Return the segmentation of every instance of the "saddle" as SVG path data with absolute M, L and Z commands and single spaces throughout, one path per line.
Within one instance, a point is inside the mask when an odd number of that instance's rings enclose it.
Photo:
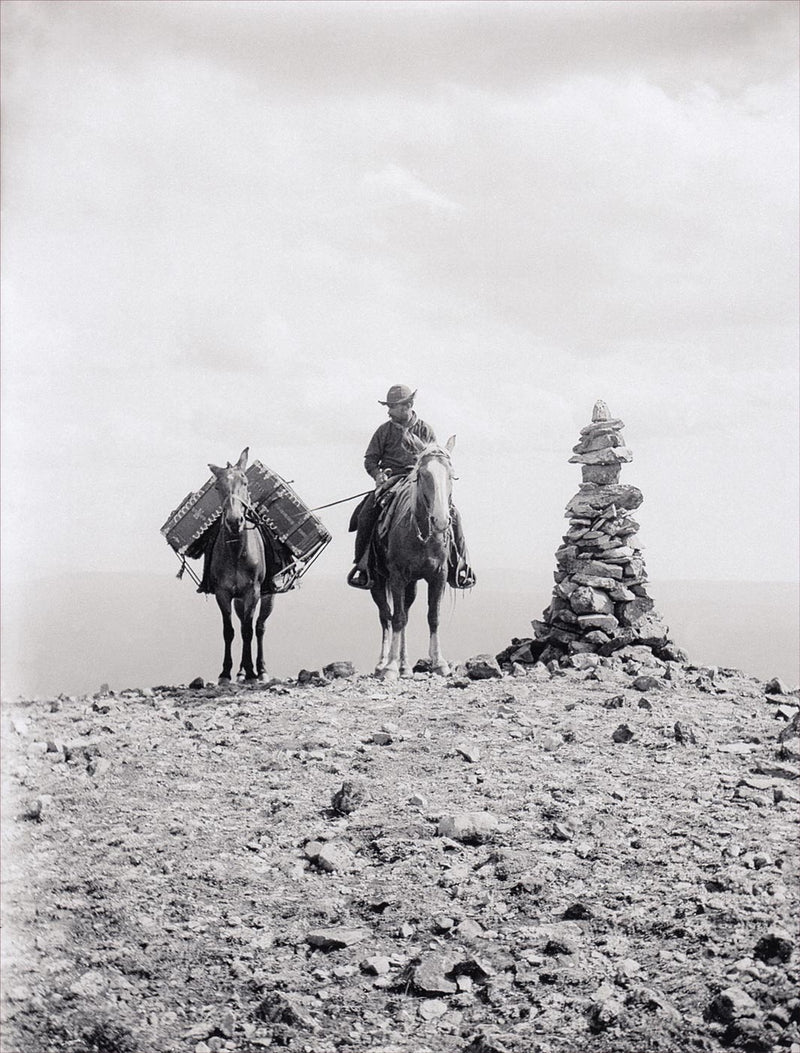
M 268 566 L 275 568 L 271 577 L 265 580 L 262 593 L 278 594 L 290 591 L 294 586 L 300 569 L 287 545 L 276 539 L 264 526 L 258 525 L 264 543 Z M 204 558 L 204 568 L 202 582 L 197 591 L 203 593 L 211 592 L 209 576 L 211 554 L 221 525 L 221 519 L 217 518 L 187 549 L 185 556 L 192 559 Z

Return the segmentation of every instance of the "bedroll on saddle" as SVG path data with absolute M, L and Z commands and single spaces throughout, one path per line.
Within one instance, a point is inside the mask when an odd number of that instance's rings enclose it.
M 280 562 L 284 564 L 283 583 L 277 591 L 290 591 L 331 540 L 331 535 L 320 521 L 298 496 L 289 484 L 274 471 L 255 460 L 246 470 L 251 502 L 266 543 L 283 556 Z M 161 530 L 168 543 L 181 559 L 200 557 L 216 535 L 215 525 L 221 514 L 222 504 L 215 486 L 216 479 L 212 477 L 197 491 L 190 493 L 170 515 Z

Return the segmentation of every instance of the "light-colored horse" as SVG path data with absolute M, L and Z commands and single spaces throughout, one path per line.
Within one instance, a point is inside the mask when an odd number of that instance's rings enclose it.
M 377 561 L 375 581 L 371 594 L 378 608 L 382 633 L 381 653 L 375 672 L 384 679 L 396 679 L 411 672 L 406 649 L 406 630 L 409 609 L 415 600 L 418 581 L 425 580 L 428 586 L 429 657 L 432 671 L 447 676 L 451 668 L 442 654 L 439 639 L 439 616 L 441 601 L 447 582 L 448 560 L 451 538 L 450 502 L 453 474 L 450 454 L 456 442 L 453 435 L 443 448 L 436 443 L 426 445 L 411 437 L 418 456 L 410 474 L 398 485 L 389 514 L 390 520 L 385 531 L 378 525 L 375 543 Z
M 270 568 L 259 526 L 251 519 L 253 511 L 245 472 L 248 455 L 247 447 L 235 465 L 228 463 L 226 468 L 208 465 L 216 478 L 216 489 L 222 500 L 221 522 L 212 552 L 210 570 L 210 585 L 222 614 L 225 651 L 220 683 L 230 682 L 232 663 L 231 645 L 235 634 L 231 614 L 233 605 L 241 625 L 242 657 L 237 679 L 250 681 L 266 679 L 263 646 L 264 625 L 273 608 L 274 596 L 265 590 L 275 568 Z M 254 623 L 257 647 L 256 666 L 254 670 L 252 658 L 252 642 Z

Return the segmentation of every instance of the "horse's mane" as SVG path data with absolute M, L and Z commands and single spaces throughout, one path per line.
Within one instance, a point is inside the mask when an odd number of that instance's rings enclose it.
M 386 528 L 388 529 L 391 523 L 412 518 L 415 512 L 416 504 L 418 477 L 420 464 L 427 458 L 433 457 L 444 461 L 452 473 L 451 459 L 449 452 L 435 441 L 426 443 L 411 436 L 411 440 L 408 444 L 413 450 L 417 457 L 416 463 L 408 474 L 396 487 L 395 495 L 390 508 Z

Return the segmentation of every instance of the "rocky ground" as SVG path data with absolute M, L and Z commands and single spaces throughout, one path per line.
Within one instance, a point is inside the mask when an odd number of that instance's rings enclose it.
M 13 703 L 4 706 L 4 950 L 3 1053 L 206 1053 L 210 1050 L 401 1053 L 632 1053 L 699 1050 L 800 1051 L 799 966 L 794 919 L 798 918 L 798 698 L 737 672 L 668 663 L 645 669 L 633 657 L 604 659 L 597 668 L 516 668 L 513 676 L 435 678 L 423 673 L 391 684 L 366 676 L 313 675 L 253 688 L 167 687 Z M 478 662 L 471 674 L 499 672 Z

